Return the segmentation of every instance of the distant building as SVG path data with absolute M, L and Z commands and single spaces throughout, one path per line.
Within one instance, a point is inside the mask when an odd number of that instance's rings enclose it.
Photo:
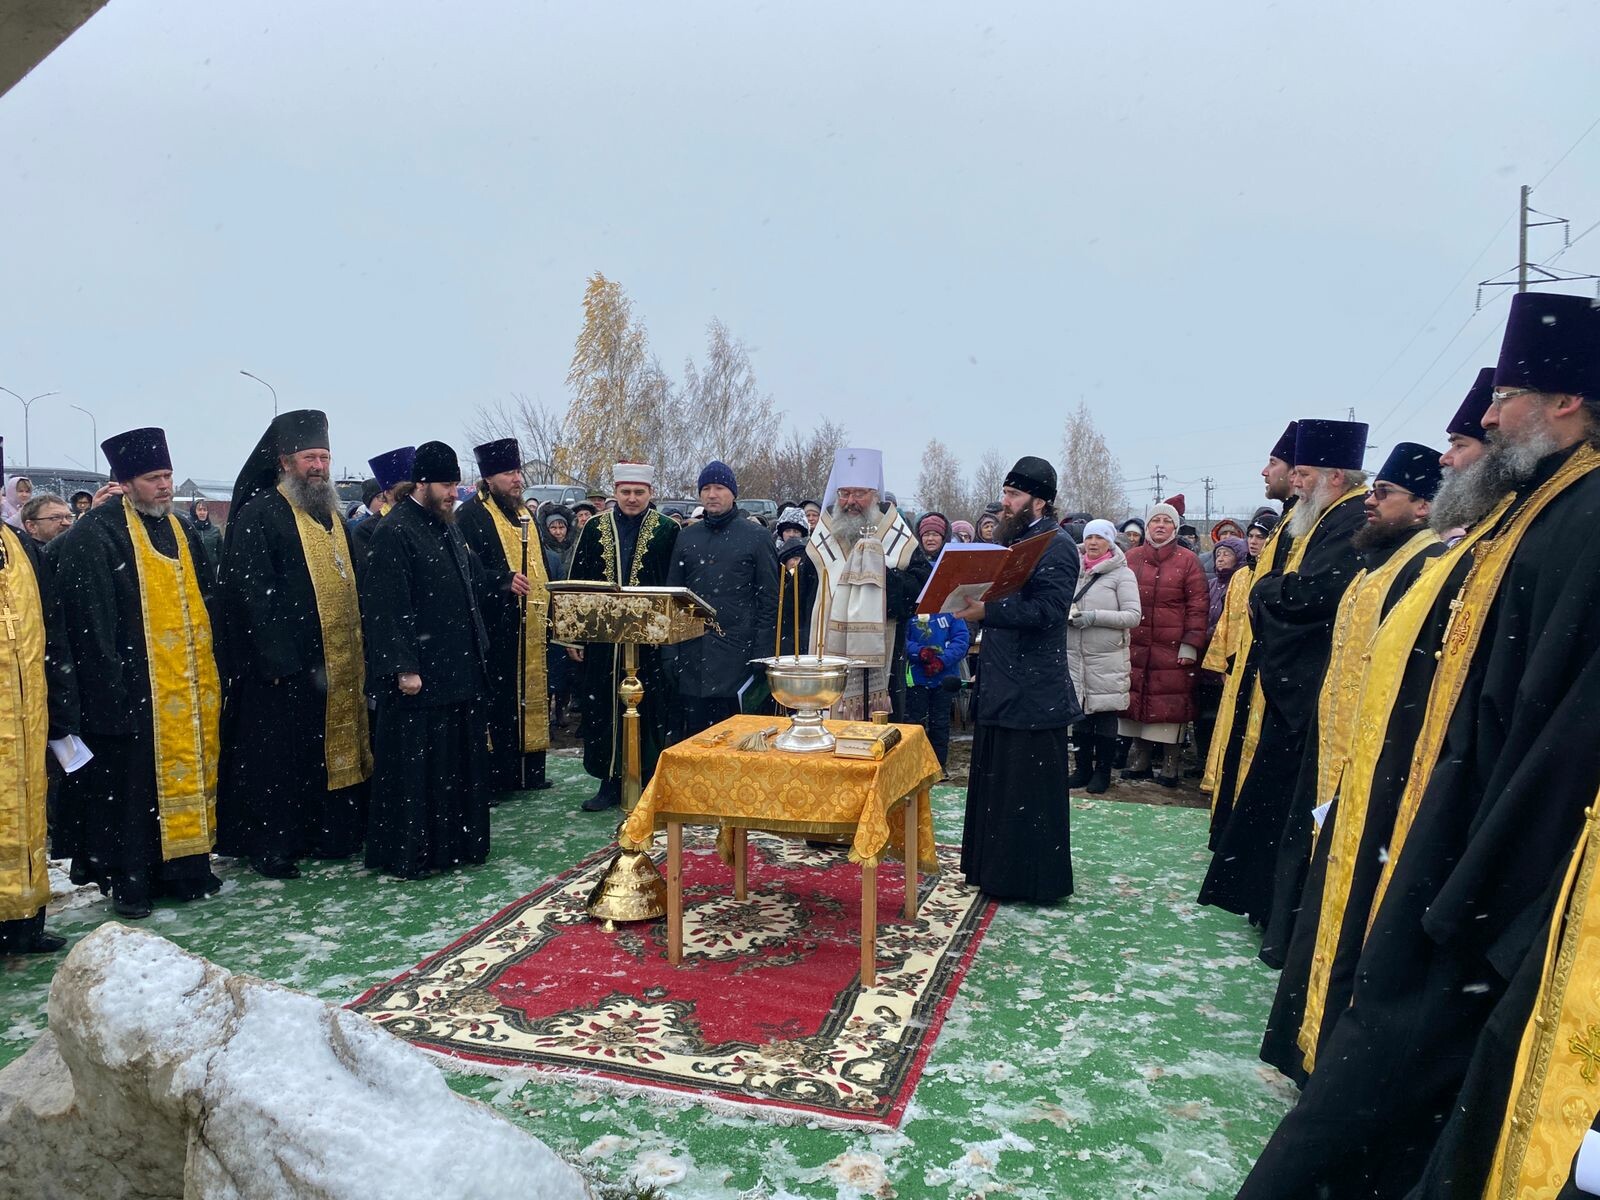
M 219 527 L 224 527 L 227 523 L 234 484 L 232 480 L 217 480 L 186 478 L 176 487 L 173 502 L 175 509 L 187 516 L 190 501 L 203 498 L 208 503 L 210 520 Z
M 94 494 L 110 480 L 108 475 L 79 468 L 68 468 L 44 466 L 36 467 L 26 467 L 8 463 L 5 468 L 6 481 L 24 476 L 31 481 L 35 492 L 52 492 L 69 501 L 73 492 L 84 491 Z

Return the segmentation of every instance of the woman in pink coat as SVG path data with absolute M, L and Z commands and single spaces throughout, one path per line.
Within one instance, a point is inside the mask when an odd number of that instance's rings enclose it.
M 1138 580 L 1142 613 L 1141 623 L 1131 631 L 1131 702 L 1119 723 L 1119 735 L 1133 739 L 1123 779 L 1151 779 L 1152 752 L 1158 745 L 1162 752 L 1158 783 L 1172 788 L 1179 782 L 1182 727 L 1196 717 L 1194 693 L 1199 655 L 1207 640 L 1208 590 L 1203 567 L 1194 553 L 1176 541 L 1179 513 L 1168 503 L 1155 504 L 1147 518 L 1145 543 L 1127 553 L 1127 564 Z

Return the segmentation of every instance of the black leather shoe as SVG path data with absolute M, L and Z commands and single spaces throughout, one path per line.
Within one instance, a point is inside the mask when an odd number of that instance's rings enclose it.
M 527 785 L 527 790 L 550 790 L 554 785 L 550 780 L 541 776 Z
M 1121 778 L 1125 780 L 1149 780 L 1154 778 L 1154 772 L 1149 768 L 1142 770 L 1125 769 L 1121 771 Z
M 256 873 L 270 879 L 292 880 L 300 878 L 302 874 L 293 860 L 274 858 L 269 859 L 251 859 L 251 866 Z
M 593 796 L 583 802 L 581 806 L 582 810 L 588 812 L 601 812 L 620 805 L 620 787 L 609 780 L 604 782 Z
M 113 909 L 117 916 L 131 920 L 138 920 L 148 918 L 153 911 L 148 901 L 130 901 L 116 896 L 113 901 Z
M 1178 788 L 1180 780 L 1177 777 L 1161 775 L 1156 777 L 1156 782 L 1161 786 L 1166 788 L 1173 789 Z
M 22 953 L 29 954 L 49 954 L 59 952 L 66 944 L 66 939 L 59 935 L 41 931 L 24 947 Z

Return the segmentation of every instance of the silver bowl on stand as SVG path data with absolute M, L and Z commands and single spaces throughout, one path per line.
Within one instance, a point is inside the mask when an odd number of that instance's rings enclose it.
M 792 713 L 791 725 L 773 741 L 775 749 L 804 752 L 832 751 L 835 738 L 823 725 L 823 712 L 837 702 L 845 691 L 849 670 L 864 665 L 856 660 L 837 656 L 792 655 L 752 660 L 765 668 L 772 697 Z

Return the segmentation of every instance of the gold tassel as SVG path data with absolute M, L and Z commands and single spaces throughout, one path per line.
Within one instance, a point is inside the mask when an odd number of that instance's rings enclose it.
M 742 751 L 763 752 L 769 748 L 768 740 L 779 732 L 779 726 L 774 725 L 761 730 L 755 731 L 742 737 L 735 745 L 735 749 Z

